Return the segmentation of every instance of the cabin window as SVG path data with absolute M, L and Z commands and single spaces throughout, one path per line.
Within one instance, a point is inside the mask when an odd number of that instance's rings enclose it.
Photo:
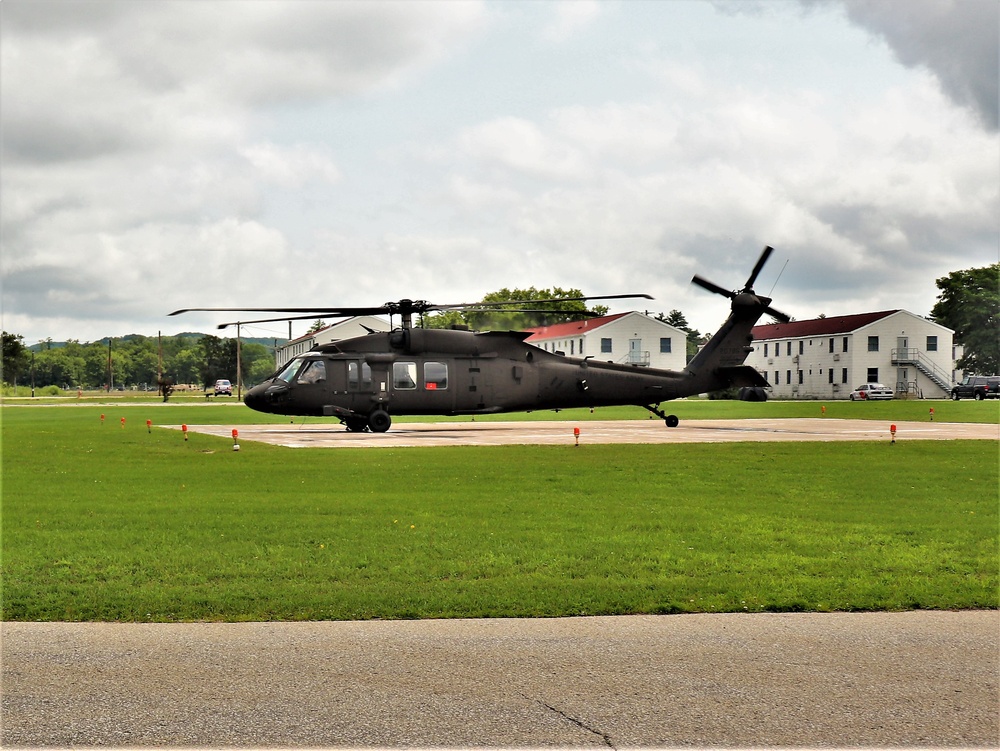
M 321 360 L 313 360 L 307 362 L 299 373 L 296 383 L 303 384 L 314 384 L 326 381 L 326 373 L 325 362 Z
M 929 335 L 926 339 L 926 350 L 929 352 L 936 352 L 938 349 L 938 337 Z
M 612 346 L 612 338 L 608 337 L 604 338 L 601 338 L 601 353 L 610 353 L 613 351 Z
M 879 336 L 868 336 L 868 352 L 879 352 Z
M 661 337 L 660 340 L 660 353 L 664 353 L 667 354 L 671 353 L 672 342 L 670 337 Z
M 393 362 L 393 388 L 400 390 L 411 390 L 416 389 L 417 379 L 417 370 L 415 362 L 401 362 Z
M 367 362 L 359 364 L 356 360 L 348 362 L 348 374 L 349 388 L 356 390 L 360 387 L 363 391 L 370 389 L 372 383 L 371 368 Z M 359 371 L 360 373 L 360 384 L 359 381 Z
M 445 390 L 448 386 L 448 367 L 446 363 L 431 361 L 424 363 L 424 385 L 426 390 Z

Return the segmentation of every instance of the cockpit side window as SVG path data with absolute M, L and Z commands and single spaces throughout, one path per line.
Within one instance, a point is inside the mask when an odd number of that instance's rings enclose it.
M 325 362 L 321 360 L 313 360 L 306 363 L 300 372 L 297 379 L 297 383 L 302 384 L 314 384 L 326 381 L 326 371 Z
M 349 386 L 352 390 L 356 390 L 360 387 L 364 391 L 370 390 L 372 383 L 372 373 L 370 365 L 366 362 L 360 363 L 360 385 L 359 382 L 359 363 L 351 360 L 348 364 L 348 372 Z

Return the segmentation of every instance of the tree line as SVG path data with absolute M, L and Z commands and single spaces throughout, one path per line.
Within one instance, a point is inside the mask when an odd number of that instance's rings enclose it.
M 3 336 L 3 383 L 15 386 L 57 387 L 61 389 L 132 389 L 157 390 L 161 376 L 175 384 L 209 386 L 219 379 L 228 379 L 236 383 L 238 349 L 243 383 L 252 384 L 262 381 L 275 370 L 273 349 L 259 343 L 242 341 L 238 347 L 236 339 L 194 334 L 159 337 L 134 335 L 85 343 L 74 340 L 56 343 L 50 339 L 28 348 L 22 336 L 4 331 Z

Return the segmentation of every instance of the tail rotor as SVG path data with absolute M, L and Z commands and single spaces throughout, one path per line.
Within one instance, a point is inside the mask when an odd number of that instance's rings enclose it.
M 746 300 L 746 303 L 762 305 L 763 311 L 778 320 L 786 323 L 791 320 L 789 316 L 771 307 L 769 298 L 757 296 L 753 290 L 753 286 L 761 270 L 774 250 L 771 246 L 766 246 L 757 261 L 743 288 L 735 291 L 726 289 L 696 274 L 692 279 L 692 283 L 709 291 L 729 298 L 735 305 L 738 298 Z

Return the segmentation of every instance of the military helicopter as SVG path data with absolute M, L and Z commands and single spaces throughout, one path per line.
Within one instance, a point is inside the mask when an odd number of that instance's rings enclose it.
M 678 426 L 678 418 L 659 409 L 662 402 L 719 389 L 741 386 L 751 399 L 761 397 L 768 381 L 744 362 L 752 347 L 751 329 L 765 312 L 785 323 L 791 318 L 770 307 L 771 299 L 754 293 L 753 284 L 773 250 L 767 245 L 742 289 L 733 292 L 695 275 L 691 282 L 731 300 L 731 313 L 721 327 L 682 372 L 600 361 L 591 356 L 580 358 L 544 350 L 525 342 L 532 332 L 425 329 L 412 326 L 413 314 L 449 310 L 515 310 L 502 306 L 535 304 L 555 301 L 530 301 L 437 305 L 425 301 L 403 300 L 374 307 L 312 308 L 191 308 L 174 311 L 170 316 L 192 311 L 285 313 L 290 315 L 237 323 L 246 324 L 383 314 L 400 315 L 402 327 L 322 345 L 290 361 L 265 382 L 250 389 L 243 398 L 248 407 L 268 414 L 337 417 L 348 431 L 386 432 L 397 415 L 471 415 L 602 406 L 633 405 L 644 407 L 671 427 Z M 575 300 L 601 300 L 651 296 L 641 294 L 568 298 Z M 219 324 L 220 329 L 238 322 Z

